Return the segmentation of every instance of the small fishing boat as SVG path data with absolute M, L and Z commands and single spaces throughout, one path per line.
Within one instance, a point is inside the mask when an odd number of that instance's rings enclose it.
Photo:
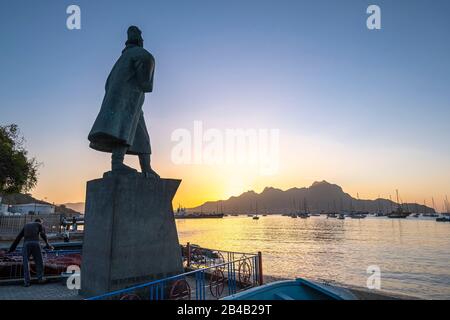
M 366 218 L 366 215 L 364 214 L 359 213 L 355 213 L 349 216 L 353 219 L 362 219 Z
M 191 214 L 183 214 L 179 215 L 175 214 L 175 219 L 203 219 L 207 218 L 212 219 L 221 218 L 225 217 L 223 213 L 197 213 L 195 212 Z
M 439 217 L 439 214 L 433 213 L 424 213 L 423 216 L 426 217 L 435 218 Z
M 387 215 L 389 219 L 390 218 L 404 219 L 407 218 L 410 214 L 411 216 L 411 212 L 409 212 L 403 211 L 402 207 L 399 205 L 396 211 L 394 211 Z
M 396 190 L 397 202 L 398 206 L 396 210 L 387 215 L 388 217 L 389 218 L 404 219 L 411 215 L 411 212 L 405 211 L 400 203 L 399 198 L 398 190 Z
M 257 215 L 255 215 L 255 217 L 254 215 L 252 219 L 255 220 L 259 220 L 259 216 Z
M 352 300 L 356 298 L 348 291 L 299 278 L 295 280 L 280 281 L 274 282 L 260 286 L 223 298 L 222 300 Z

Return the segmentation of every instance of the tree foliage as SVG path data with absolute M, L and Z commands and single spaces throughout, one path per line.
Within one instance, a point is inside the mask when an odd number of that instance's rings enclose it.
M 24 139 L 20 134 L 18 126 L 14 124 L 10 124 L 12 125 L 0 126 L 0 194 L 8 194 L 26 192 L 34 188 L 37 183 L 37 174 L 38 164 L 35 158 L 29 158 L 23 145 L 24 143 Z

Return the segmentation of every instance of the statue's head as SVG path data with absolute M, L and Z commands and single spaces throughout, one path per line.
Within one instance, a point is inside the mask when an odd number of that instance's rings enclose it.
M 127 31 L 127 37 L 126 45 L 131 45 L 131 44 L 143 47 L 143 39 L 141 35 L 142 32 L 141 31 L 138 27 L 134 26 L 130 26 Z

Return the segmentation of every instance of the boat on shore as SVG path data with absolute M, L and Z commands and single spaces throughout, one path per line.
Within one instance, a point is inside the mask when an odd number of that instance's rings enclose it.
M 223 298 L 223 300 L 349 300 L 352 296 L 336 290 L 332 290 L 330 286 L 321 285 L 301 278 L 294 280 L 286 280 L 273 282 L 260 286 Z

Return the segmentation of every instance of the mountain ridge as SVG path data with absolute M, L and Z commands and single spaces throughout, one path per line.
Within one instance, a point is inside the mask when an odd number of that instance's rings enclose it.
M 343 190 L 341 186 L 323 180 L 321 181 L 316 181 L 308 187 L 293 187 L 283 191 L 281 189 L 273 187 L 265 187 L 261 193 L 257 193 L 252 190 L 247 191 L 238 196 L 232 196 L 226 200 L 208 201 L 199 206 L 188 208 L 187 212 L 196 212 L 200 211 L 205 212 L 242 213 L 255 213 L 257 208 L 259 213 L 276 214 L 282 214 L 306 210 L 317 213 L 324 212 L 353 211 L 382 212 L 386 213 L 396 209 L 398 205 L 396 202 L 386 199 L 380 198 L 373 200 L 354 198 Z M 403 203 L 402 205 L 405 209 L 422 213 L 431 213 L 436 211 L 432 208 L 415 203 Z

